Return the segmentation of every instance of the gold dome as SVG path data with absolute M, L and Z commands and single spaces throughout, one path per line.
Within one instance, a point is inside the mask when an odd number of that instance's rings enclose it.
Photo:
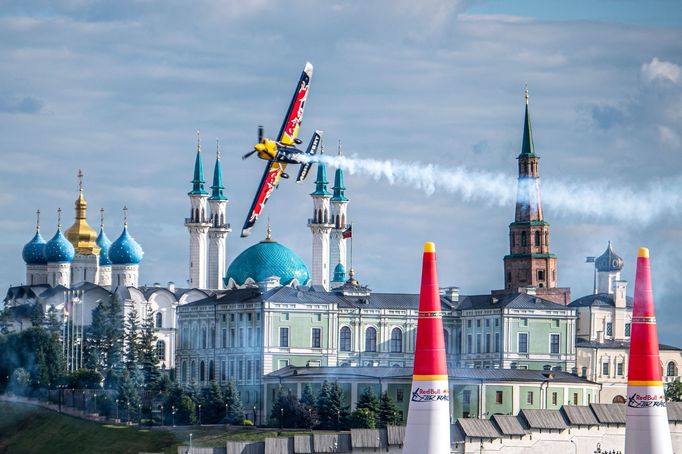
M 74 223 L 65 233 L 66 237 L 72 244 L 76 250 L 76 254 L 87 255 L 97 255 L 100 251 L 100 247 L 96 244 L 97 234 L 95 230 L 88 225 L 86 217 L 87 203 L 83 195 L 83 173 L 79 169 L 79 196 L 75 203 L 76 218 Z

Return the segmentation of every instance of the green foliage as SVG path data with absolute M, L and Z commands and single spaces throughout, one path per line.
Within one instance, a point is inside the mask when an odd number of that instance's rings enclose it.
M 50 387 L 60 382 L 64 369 L 64 364 L 61 345 L 58 338 L 52 335 L 42 327 L 32 327 L 19 333 L 14 333 L 0 337 L 0 376 L 5 377 L 11 376 L 15 369 L 22 368 L 26 370 L 30 377 L 30 385 L 33 389 Z
M 141 357 L 140 332 L 139 315 L 134 305 L 126 316 L 124 324 L 124 332 L 123 336 L 124 340 L 124 357 L 125 367 L 130 371 L 136 369 L 140 363 Z
M 338 383 L 330 384 L 326 379 L 323 383 L 317 402 L 317 408 L 319 420 L 318 428 L 325 430 L 342 430 L 348 428 L 349 422 L 349 418 L 348 409 L 343 406 L 343 393 Z
M 69 379 L 68 386 L 73 389 L 97 389 L 101 388 L 101 383 L 103 379 L 102 375 L 94 369 L 80 369 L 70 374 Z
M 306 405 L 311 407 L 315 407 L 317 400 L 313 392 L 311 385 L 307 383 L 304 388 L 300 401 L 303 405 Z
M 44 327 L 51 335 L 59 337 L 63 326 L 63 323 L 59 320 L 58 315 L 58 311 L 54 306 L 50 306 L 47 312 Z
M 211 381 L 210 388 L 205 392 L 203 401 L 202 414 L 202 423 L 213 424 L 221 422 L 226 419 L 226 410 L 225 403 L 222 391 L 216 381 Z
M 673 401 L 677 402 L 682 401 L 682 384 L 679 380 L 675 380 L 675 381 L 668 383 L 665 390 L 666 401 Z
M 5 335 L 9 335 L 12 331 L 12 317 L 10 308 L 6 305 L 1 312 L 0 310 L 0 334 Z
M 172 412 L 175 408 L 175 421 L 176 425 L 196 424 L 197 420 L 196 409 L 196 405 L 193 399 L 176 383 L 170 388 L 164 403 L 164 424 L 172 424 Z
M 45 319 L 45 315 L 43 306 L 41 302 L 36 302 L 31 309 L 30 317 L 31 323 L 33 327 L 38 327 L 43 325 Z
M 388 425 L 399 425 L 401 422 L 400 410 L 390 397 L 386 391 L 381 395 L 379 412 L 377 418 L 378 427 L 382 428 Z
M 10 379 L 10 383 L 9 388 L 12 393 L 19 395 L 24 395 L 28 394 L 30 384 L 31 380 L 30 374 L 25 369 L 20 367 L 14 370 Z
M 154 312 L 149 311 L 143 322 L 141 328 L 141 332 L 139 336 L 139 363 L 143 372 L 145 385 L 147 387 L 154 387 L 156 383 L 160 378 L 161 374 L 158 368 L 158 360 L 156 348 L 156 335 L 154 325 Z
M 235 382 L 231 380 L 228 384 L 223 394 L 224 402 L 227 406 L 227 423 L 240 425 L 243 424 L 244 418 L 244 411 L 240 395 Z
M 92 314 L 93 319 L 92 324 L 87 333 L 86 344 L 86 356 L 89 368 L 95 368 L 101 372 L 107 377 L 107 384 L 112 385 L 114 381 L 110 380 L 109 373 L 114 369 L 122 367 L 123 341 L 123 325 L 122 304 L 117 293 L 110 298 L 101 301 Z M 114 378 L 119 374 L 116 374 L 110 378 Z
M 247 419 L 246 418 L 243 422 L 243 425 L 246 426 L 253 426 L 254 424 L 251 420 Z
M 351 415 L 351 419 L 350 423 L 351 427 L 356 428 L 363 428 L 376 429 L 376 421 L 375 414 L 367 408 L 357 408 Z
M 285 394 L 281 386 L 271 409 L 270 418 L 273 425 L 281 425 L 288 428 L 311 428 L 318 424 L 317 411 L 314 407 L 302 404 L 294 394 Z
M 131 378 L 130 373 L 125 369 L 118 383 L 118 401 L 119 408 L 124 408 L 128 407 L 132 408 L 136 408 L 140 402 L 140 396 L 138 392 L 138 388 Z
M 356 409 L 366 409 L 375 415 L 379 415 L 380 405 L 379 399 L 375 393 L 372 387 L 367 386 L 359 397 L 356 405 Z

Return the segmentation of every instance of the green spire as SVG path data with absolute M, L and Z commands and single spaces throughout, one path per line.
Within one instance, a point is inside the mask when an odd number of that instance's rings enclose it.
M 195 162 L 194 173 L 194 177 L 192 181 L 193 187 L 192 191 L 188 194 L 193 195 L 208 195 L 204 188 L 204 184 L 205 182 L 203 172 L 203 166 L 201 158 L 201 149 L 199 132 L 197 132 L 197 152 Z
M 525 98 L 526 102 L 525 111 L 524 130 L 523 135 L 522 149 L 521 154 L 524 155 L 535 155 L 532 134 L 531 122 L 530 120 L 528 103 L 528 89 L 526 84 L 525 93 Z
M 328 182 L 327 179 L 326 164 L 319 162 L 317 169 L 317 177 L 315 182 L 316 186 L 316 191 L 310 194 L 313 196 L 328 196 L 333 195 L 327 190 L 327 186 Z
M 346 201 L 350 200 L 345 196 L 345 187 L 343 173 L 340 167 L 335 170 L 335 177 L 333 189 L 333 196 L 331 201 L 338 202 Z M 341 142 L 339 139 L 339 144 L 338 155 L 341 156 Z
M 211 187 L 212 191 L 211 195 L 208 200 L 227 200 L 223 192 L 224 187 L 223 183 L 221 166 L 220 165 L 220 157 L 219 142 L 216 138 L 216 160 L 214 170 L 213 179 L 213 183 Z

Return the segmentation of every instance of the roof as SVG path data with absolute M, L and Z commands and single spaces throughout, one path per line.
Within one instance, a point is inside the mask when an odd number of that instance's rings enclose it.
M 590 407 L 585 406 L 563 405 L 562 410 L 570 425 L 583 426 L 588 426 L 599 425 L 599 422 Z
M 526 155 L 535 156 L 534 149 L 531 124 L 528 105 L 527 90 L 526 93 L 526 102 L 525 111 L 524 126 L 523 135 L 521 155 Z
M 593 341 L 581 338 L 576 338 L 576 348 L 583 348 L 606 349 L 621 349 L 628 350 L 630 345 L 630 341 L 623 341 L 607 340 L 603 342 Z M 682 348 L 674 346 L 663 344 L 659 344 L 659 350 L 666 351 L 681 351 Z
M 564 418 L 560 410 L 540 409 L 524 409 L 519 413 L 528 423 L 529 428 L 534 429 L 539 429 L 562 430 L 568 427 Z
M 606 293 L 598 293 L 584 296 L 573 301 L 568 305 L 573 308 L 578 307 L 615 307 L 614 295 Z M 626 307 L 631 308 L 633 307 L 634 301 L 633 297 L 626 296 Z
M 231 304 L 235 304 L 249 302 L 258 302 L 262 301 L 261 293 L 258 288 L 246 288 L 242 289 L 234 289 L 221 294 L 215 294 L 199 300 L 197 300 L 177 307 L 179 312 L 183 311 L 183 308 L 206 305 Z
M 501 434 L 508 436 L 522 436 L 526 434 L 526 431 L 519 420 L 518 416 L 504 415 L 494 415 L 491 419 L 496 423 L 498 427 Z
M 231 280 L 238 286 L 245 285 L 249 278 L 255 283 L 264 281 L 271 277 L 279 277 L 281 285 L 289 285 L 295 280 L 299 285 L 306 285 L 310 279 L 310 273 L 302 258 L 291 249 L 272 240 L 264 240 L 249 247 L 236 257 L 230 265 L 227 271 L 226 284 Z
M 317 379 L 322 378 L 370 378 L 375 379 L 384 378 L 403 379 L 411 380 L 413 371 L 411 367 L 334 367 L 330 366 L 310 367 L 287 366 L 267 374 L 266 378 L 280 379 L 293 377 Z M 537 382 L 567 383 L 596 384 L 586 379 L 570 373 L 555 371 L 551 372 L 534 370 L 510 369 L 455 368 L 449 368 L 449 378 L 450 382 L 465 381 L 504 381 Z
M 554 310 L 558 310 L 567 311 L 573 309 L 566 306 L 532 295 L 525 293 L 513 293 L 505 295 L 482 295 L 460 296 L 457 309 L 464 310 L 501 309 L 502 308 L 527 309 Z
M 466 437 L 477 438 L 497 438 L 501 435 L 495 426 L 492 421 L 486 419 L 466 418 L 458 418 L 456 423 Z
M 624 262 L 622 258 L 616 254 L 613 250 L 611 241 L 609 241 L 606 249 L 604 253 L 600 256 L 596 258 L 595 262 L 595 266 L 599 272 L 606 272 L 621 271 L 624 265 Z
M 626 418 L 626 408 L 625 404 L 603 404 L 593 403 L 589 406 L 595 414 L 599 422 L 603 424 L 625 424 Z

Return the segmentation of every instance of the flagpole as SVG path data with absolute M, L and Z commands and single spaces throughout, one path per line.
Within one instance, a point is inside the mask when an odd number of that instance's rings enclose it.
M 351 249 L 351 254 L 350 258 L 351 266 L 351 270 L 353 270 L 353 228 L 353 224 L 351 221 L 351 227 L 350 225 L 351 233 L 351 243 L 350 241 Z

